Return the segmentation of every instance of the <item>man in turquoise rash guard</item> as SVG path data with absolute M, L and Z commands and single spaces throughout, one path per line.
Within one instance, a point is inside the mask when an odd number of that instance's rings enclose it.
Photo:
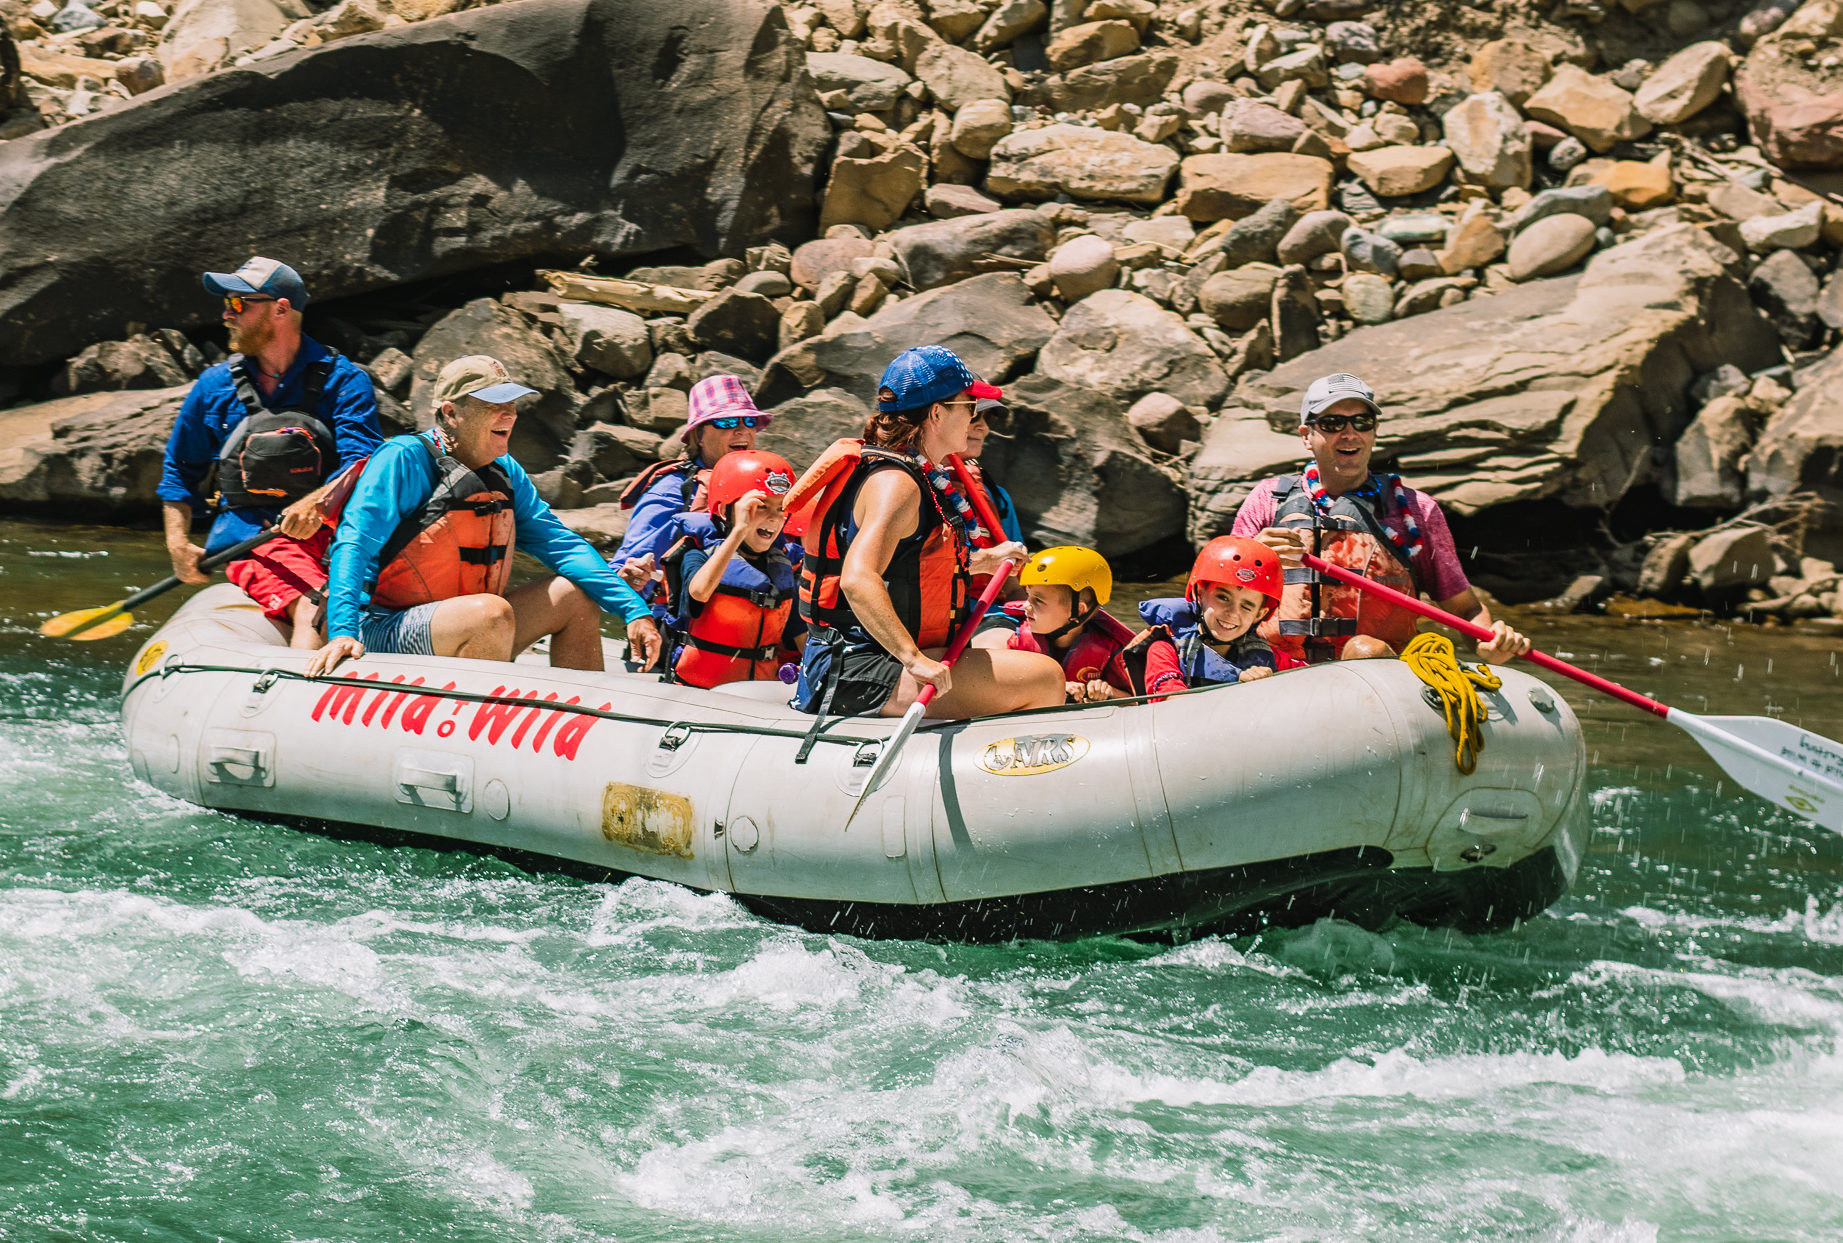
M 622 615 L 636 659 L 650 669 L 660 656 L 661 636 L 646 604 L 588 543 L 561 523 L 507 450 L 519 399 L 536 391 L 513 382 L 502 363 L 485 356 L 469 356 L 444 366 L 435 386 L 436 426 L 426 433 L 390 439 L 371 457 L 343 509 L 329 559 L 327 642 L 308 663 L 309 677 L 329 672 L 343 659 L 370 651 L 507 660 L 543 636 L 552 636 L 550 660 L 556 668 L 603 669 L 599 608 Z M 505 591 L 514 544 L 561 576 Z

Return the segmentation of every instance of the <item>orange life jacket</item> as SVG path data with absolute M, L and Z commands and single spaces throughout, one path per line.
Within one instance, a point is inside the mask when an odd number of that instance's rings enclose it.
M 946 646 L 964 616 L 967 603 L 967 549 L 960 527 L 944 507 L 928 479 L 909 456 L 854 439 L 841 439 L 828 448 L 798 481 L 786 499 L 789 531 L 801 534 L 805 555 L 800 572 L 800 610 L 810 628 L 830 628 L 861 642 L 876 642 L 852 612 L 839 583 L 855 501 L 864 481 L 879 470 L 903 469 L 915 480 L 923 498 L 917 532 L 899 542 L 883 578 L 898 619 L 923 650 Z
M 1320 576 L 1304 567 L 1285 570 L 1281 605 L 1260 625 L 1258 633 L 1276 651 L 1311 664 L 1336 659 L 1351 636 L 1362 634 L 1382 640 L 1398 653 L 1416 636 L 1417 615 L 1365 592 Z M 1329 516 L 1319 514 L 1297 476 L 1282 476 L 1275 482 L 1276 513 L 1273 525 L 1306 530 L 1308 549 L 1326 561 L 1410 595 L 1419 595 L 1420 585 L 1414 567 L 1384 531 L 1369 499 L 1346 493 L 1334 499 Z
M 378 578 L 369 595 L 375 607 L 397 609 L 474 594 L 503 594 L 511 572 L 516 527 L 511 482 L 496 462 L 474 470 L 434 446 L 425 434 L 416 438 L 436 461 L 438 480 L 429 498 L 415 511 L 404 518 L 380 552 Z
M 673 669 L 673 677 L 687 684 L 707 688 L 738 681 L 775 679 L 781 662 L 799 658 L 780 642 L 791 618 L 797 593 L 792 563 L 778 546 L 759 556 L 746 556 L 740 550 L 732 557 L 715 592 L 701 607 L 694 604 Z M 686 533 L 665 555 L 661 561 L 673 599 L 682 599 L 688 585 L 683 581 L 682 562 L 687 551 L 706 548 L 718 541 L 715 525 L 706 515 L 692 515 L 682 520 Z

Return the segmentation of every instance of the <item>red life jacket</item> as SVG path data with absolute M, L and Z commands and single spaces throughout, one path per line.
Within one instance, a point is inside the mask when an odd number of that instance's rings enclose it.
M 1258 632 L 1276 652 L 1311 664 L 1338 658 L 1349 638 L 1359 633 L 1381 639 L 1398 653 L 1416 634 L 1417 615 L 1360 590 L 1323 577 L 1304 567 L 1285 570 L 1281 604 L 1260 626 Z M 1278 478 L 1274 490 L 1277 506 L 1273 525 L 1310 531 L 1307 548 L 1326 561 L 1410 595 L 1419 595 L 1420 587 L 1415 568 L 1383 530 L 1369 500 L 1347 492 L 1333 500 L 1330 516 L 1319 514 L 1296 475 Z
M 436 461 L 438 480 L 429 498 L 415 511 L 405 517 L 380 551 L 378 578 L 370 593 L 372 605 L 395 609 L 474 594 L 502 594 L 510 577 L 515 536 L 512 485 L 496 462 L 473 471 L 432 444 L 426 435 L 415 438 Z
M 854 439 L 841 439 L 830 446 L 799 480 L 786 498 L 789 531 L 801 533 L 805 554 L 800 573 L 800 610 L 810 628 L 827 627 L 861 642 L 876 642 L 853 614 L 838 581 L 849 540 L 844 533 L 863 482 L 879 470 L 904 469 L 915 481 L 922 495 L 918 531 L 900 541 L 882 577 L 898 619 L 922 649 L 945 647 L 963 618 L 967 602 L 966 546 L 959 526 L 944 509 L 932 485 L 911 457 Z
M 680 458 L 656 462 L 645 468 L 623 491 L 619 498 L 619 504 L 622 509 L 632 509 L 649 488 L 663 476 L 680 472 L 681 510 L 688 510 L 697 488 L 697 471 L 693 470 L 689 459 Z
M 673 666 L 673 677 L 687 684 L 707 688 L 738 681 L 775 679 L 781 662 L 799 658 L 780 642 L 792 615 L 797 591 L 792 563 L 778 545 L 754 560 L 739 550 L 731 559 L 714 594 L 701 607 L 695 606 L 683 633 L 683 644 Z M 674 600 L 688 589 L 682 575 L 683 558 L 689 550 L 707 548 L 717 541 L 715 526 L 706 515 L 685 518 L 686 534 L 666 553 L 661 563 Z

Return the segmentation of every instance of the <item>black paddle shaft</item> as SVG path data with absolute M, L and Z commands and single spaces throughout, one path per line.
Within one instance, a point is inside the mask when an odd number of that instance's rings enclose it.
M 227 548 L 200 559 L 199 570 L 212 570 L 240 557 L 277 536 L 278 532 L 273 528 L 266 527 L 256 534 Z M 176 574 L 139 591 L 122 602 L 115 612 L 129 611 L 181 584 L 181 580 Z

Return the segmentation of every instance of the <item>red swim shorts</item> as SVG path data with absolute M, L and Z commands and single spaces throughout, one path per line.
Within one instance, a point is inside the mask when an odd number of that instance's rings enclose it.
M 255 548 L 249 557 L 230 563 L 225 570 L 227 577 L 262 607 L 265 615 L 287 623 L 295 602 L 305 594 L 323 591 L 328 579 L 325 562 L 333 533 L 331 528 L 323 527 L 304 542 L 281 536 Z

